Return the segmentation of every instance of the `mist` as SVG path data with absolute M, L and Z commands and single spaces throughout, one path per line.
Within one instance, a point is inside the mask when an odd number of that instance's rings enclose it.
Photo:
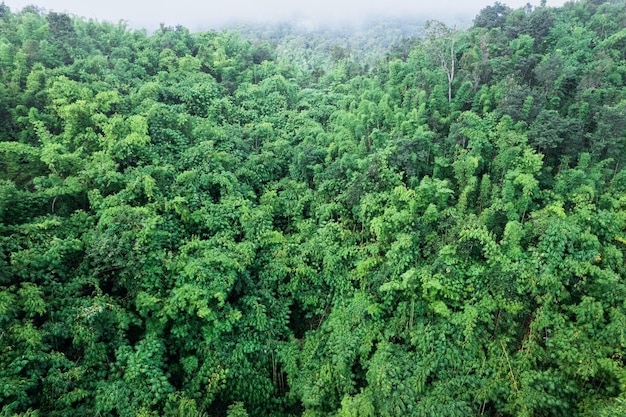
M 358 23 L 374 17 L 408 17 L 412 16 L 445 20 L 463 17 L 469 21 L 483 8 L 495 2 L 486 0 L 447 0 L 427 1 L 393 0 L 321 0 L 313 1 L 257 0 L 207 1 L 178 0 L 166 2 L 112 0 L 95 2 L 87 2 L 81 0 L 4 0 L 14 13 L 30 3 L 49 11 L 62 12 L 82 17 L 111 22 L 126 21 L 131 28 L 154 30 L 162 23 L 168 26 L 182 25 L 192 30 L 217 29 L 231 23 L 294 20 L 299 20 L 314 23 Z M 527 0 L 500 1 L 513 8 L 521 7 L 526 4 Z M 565 0 L 550 0 L 547 6 L 561 6 Z

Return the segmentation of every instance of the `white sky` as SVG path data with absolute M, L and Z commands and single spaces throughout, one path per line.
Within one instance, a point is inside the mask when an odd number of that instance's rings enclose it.
M 383 15 L 417 15 L 438 18 L 447 14 L 456 15 L 466 14 L 471 19 L 483 8 L 497 0 L 311 0 L 307 1 L 297 0 L 192 0 L 56 0 L 3 0 L 14 12 L 20 10 L 24 5 L 34 4 L 49 11 L 62 12 L 79 16 L 114 22 L 125 20 L 134 28 L 144 27 L 150 29 L 156 29 L 161 22 L 168 26 L 183 25 L 192 30 L 214 27 L 220 23 L 231 20 L 258 20 L 283 19 L 292 17 L 309 18 L 317 20 L 358 20 L 364 17 Z M 499 0 L 512 8 L 519 8 L 529 2 L 537 6 L 541 0 Z M 547 6 L 561 6 L 566 0 L 548 0 Z

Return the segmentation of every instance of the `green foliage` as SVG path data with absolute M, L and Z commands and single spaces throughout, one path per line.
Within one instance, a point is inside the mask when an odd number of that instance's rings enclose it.
M 183 27 L 162 27 L 153 34 L 29 7 L 17 13 L 0 4 L 0 271 L 0 414 L 8 416 L 249 416 L 496 416 L 611 416 L 624 414 L 626 299 L 626 173 L 623 156 L 626 126 L 624 5 L 619 2 L 580 1 L 557 8 L 543 6 L 512 10 L 499 3 L 483 8 L 468 31 L 433 20 L 426 25 L 373 23 L 365 30 L 331 32 L 259 25 L 220 32 L 191 33 Z

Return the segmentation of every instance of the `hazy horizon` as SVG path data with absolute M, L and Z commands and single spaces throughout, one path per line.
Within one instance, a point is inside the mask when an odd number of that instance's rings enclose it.
M 79 0 L 4 0 L 5 4 L 15 12 L 27 5 L 35 5 L 48 11 L 61 12 L 86 18 L 112 22 L 126 21 L 131 28 L 154 30 L 162 23 L 168 26 L 182 25 L 192 30 L 215 28 L 234 22 L 250 21 L 254 22 L 271 21 L 281 21 L 293 19 L 308 20 L 318 23 L 329 22 L 358 22 L 368 18 L 383 16 L 417 16 L 440 19 L 448 16 L 453 18 L 465 15 L 469 21 L 482 9 L 496 1 L 480 0 L 461 1 L 457 0 L 441 0 L 434 2 L 423 2 L 400 0 L 388 0 L 384 2 L 371 0 L 345 0 L 341 2 L 330 0 L 318 0 L 314 2 L 275 0 L 233 0 L 226 4 L 222 2 L 201 2 L 188 0 L 179 0 L 175 2 L 160 2 L 156 4 L 145 1 L 132 1 L 110 0 L 106 2 L 90 3 Z M 500 1 L 512 8 L 522 7 L 529 2 L 528 0 Z M 547 2 L 548 6 L 561 6 L 566 0 L 552 0 Z M 530 1 L 536 6 L 540 1 Z

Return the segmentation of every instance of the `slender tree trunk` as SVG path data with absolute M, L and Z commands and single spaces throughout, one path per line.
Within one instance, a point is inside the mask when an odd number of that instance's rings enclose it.
M 454 49 L 455 43 L 455 30 L 453 30 L 453 33 L 451 43 L 450 52 L 451 64 L 451 68 L 449 80 L 449 84 L 448 88 L 449 94 L 448 93 L 449 103 L 450 103 L 452 99 L 452 89 L 451 89 L 455 74 L 455 47 Z
M 441 65 L 446 74 L 448 82 L 448 102 L 450 103 L 452 99 L 452 84 L 454 79 L 455 73 L 455 38 L 456 30 L 457 29 L 453 28 L 450 33 L 450 39 L 449 62 L 446 58 L 447 51 L 444 49 L 440 54 Z

